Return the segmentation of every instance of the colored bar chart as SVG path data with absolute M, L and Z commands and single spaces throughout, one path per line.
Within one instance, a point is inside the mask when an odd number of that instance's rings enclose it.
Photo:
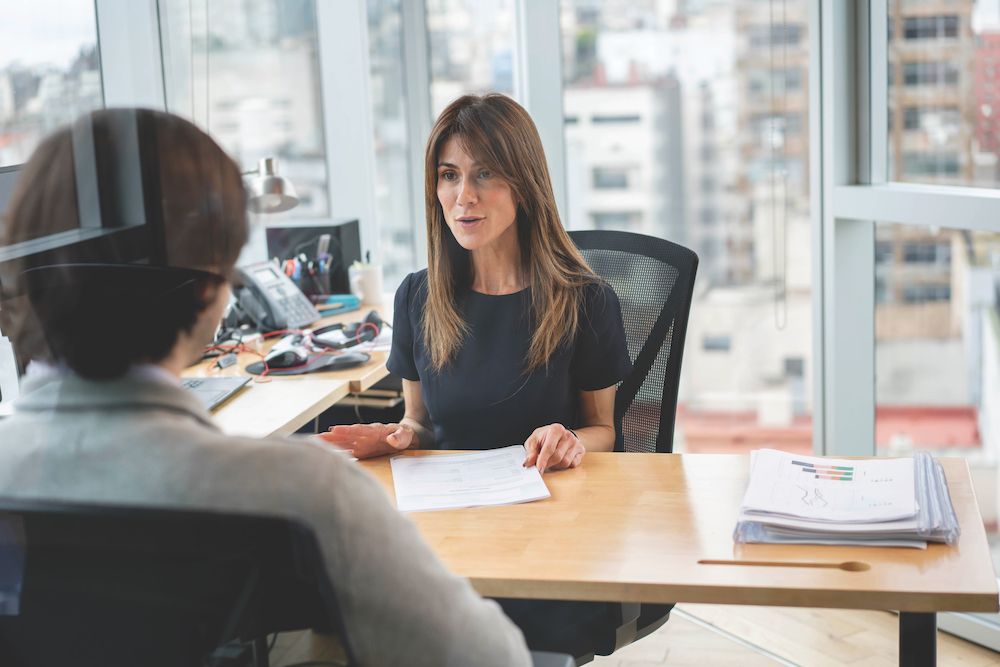
M 836 466 L 819 464 L 793 460 L 791 464 L 799 466 L 803 473 L 812 474 L 814 478 L 818 479 L 844 481 L 853 481 L 854 470 L 854 466 Z

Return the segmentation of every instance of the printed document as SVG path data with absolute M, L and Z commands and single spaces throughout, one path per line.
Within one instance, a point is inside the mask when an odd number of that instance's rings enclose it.
M 399 511 L 425 511 L 521 503 L 547 498 L 550 494 L 537 468 L 523 466 L 526 454 L 523 444 L 480 452 L 416 457 L 400 456 L 390 461 L 397 504 Z
M 913 459 L 851 460 L 801 456 L 765 449 L 752 452 L 750 480 L 741 511 L 754 515 L 757 521 L 761 515 L 792 517 L 821 522 L 883 522 L 915 517 L 918 511 L 915 490 L 915 468 Z

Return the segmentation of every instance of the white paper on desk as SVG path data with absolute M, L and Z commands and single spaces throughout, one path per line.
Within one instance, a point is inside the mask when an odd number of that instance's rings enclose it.
M 846 534 L 869 535 L 877 533 L 886 536 L 895 534 L 912 535 L 917 533 L 919 529 L 919 520 L 915 517 L 889 521 L 857 522 L 842 522 L 814 521 L 782 515 L 740 512 L 738 521 L 753 521 L 774 528 L 778 527 L 796 530 L 800 535 L 805 531 L 825 535 Z
M 775 450 L 763 449 L 752 452 L 750 480 L 741 510 L 751 514 L 791 516 L 816 521 L 881 522 L 914 517 L 918 510 L 915 495 L 915 472 L 913 459 L 850 460 L 795 455 Z
M 537 468 L 523 466 L 526 455 L 523 445 L 513 445 L 508 447 L 480 452 L 416 457 L 399 456 L 390 461 L 397 504 L 399 511 L 425 511 L 522 503 L 547 498 L 550 494 Z

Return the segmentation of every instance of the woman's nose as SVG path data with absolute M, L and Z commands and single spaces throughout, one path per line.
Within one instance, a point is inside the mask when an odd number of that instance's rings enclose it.
M 473 183 L 467 179 L 462 179 L 458 195 L 457 202 L 460 206 L 465 206 L 476 203 L 477 195 Z

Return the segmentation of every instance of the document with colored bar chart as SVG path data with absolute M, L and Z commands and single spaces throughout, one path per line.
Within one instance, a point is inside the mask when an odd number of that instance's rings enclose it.
M 870 460 L 849 460 L 802 456 L 774 450 L 765 449 L 752 452 L 750 480 L 742 507 L 743 513 L 753 515 L 776 515 L 820 522 L 877 523 L 916 517 L 918 510 L 915 489 L 915 467 L 913 458 Z

